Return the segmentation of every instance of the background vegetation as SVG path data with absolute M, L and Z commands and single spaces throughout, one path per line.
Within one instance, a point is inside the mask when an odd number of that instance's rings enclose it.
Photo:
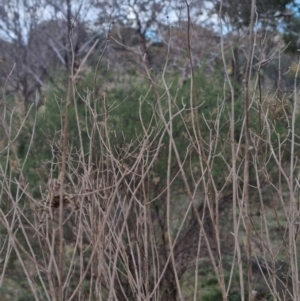
M 5 1 L 0 6 L 0 122 L 0 288 L 1 300 L 232 300 L 298 300 L 300 295 L 298 265 L 299 231 L 299 96 L 298 77 L 299 69 L 298 42 L 299 4 L 295 1 L 131 1 L 87 1 L 55 0 Z

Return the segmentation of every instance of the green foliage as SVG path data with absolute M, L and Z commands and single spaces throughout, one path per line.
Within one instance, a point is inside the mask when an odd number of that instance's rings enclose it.
M 80 137 L 81 135 L 84 155 L 88 153 L 91 132 L 95 121 L 90 109 L 96 109 L 98 115 L 96 120 L 98 125 L 105 121 L 106 116 L 110 142 L 114 147 L 116 157 L 120 157 L 129 146 L 132 150 L 139 145 L 144 134 L 144 129 L 153 129 L 152 133 L 148 140 L 155 144 L 159 143 L 155 135 L 162 131 L 163 125 L 160 120 L 157 99 L 159 100 L 167 122 L 169 121 L 168 106 L 168 95 L 163 87 L 163 83 L 159 81 L 159 86 L 154 86 L 138 77 L 133 76 L 122 83 L 114 84 L 107 90 L 106 88 L 113 74 L 108 75 L 107 81 L 102 83 L 105 99 L 101 93 L 97 99 L 89 92 L 93 89 L 94 79 L 93 74 L 89 73 L 77 83 L 75 98 L 78 115 L 78 121 L 76 115 L 75 104 L 71 105 L 69 112 L 69 128 L 68 137 L 70 150 L 76 157 L 81 150 Z M 229 127 L 230 102 L 224 96 L 229 97 L 228 85 L 224 85 L 224 77 L 222 72 L 217 71 L 209 76 L 204 70 L 200 70 L 195 76 L 195 89 L 192 93 L 193 100 L 191 104 L 190 78 L 182 87 L 178 87 L 179 75 L 174 75 L 167 79 L 172 105 L 172 115 L 178 114 L 173 120 L 173 137 L 182 160 L 186 157 L 187 151 L 194 143 L 197 138 L 192 123 L 198 118 L 202 137 L 208 146 L 212 137 L 218 137 L 219 141 L 215 153 L 222 152 L 226 156 L 230 156 Z M 29 154 L 23 172 L 28 183 L 34 183 L 37 191 L 40 184 L 46 183 L 49 177 L 49 172 L 55 177 L 58 173 L 59 156 L 62 149 L 62 132 L 65 122 L 64 118 L 67 94 L 67 87 L 55 86 L 47 92 L 45 104 L 38 109 L 32 108 L 29 116 L 29 120 L 21 133 L 18 143 L 18 154 L 22 161 L 25 158 L 33 131 L 34 136 Z M 162 179 L 167 167 L 167 146 L 159 155 L 159 159 L 155 164 L 155 174 Z M 219 176 L 219 185 L 222 185 L 226 170 L 223 158 L 216 156 L 215 161 L 214 176 Z M 235 109 L 237 128 L 242 124 L 243 108 L 242 100 L 237 99 Z M 96 139 L 93 146 L 95 158 L 101 154 L 98 152 L 102 149 L 100 141 Z M 197 163 L 199 159 L 199 154 L 196 148 L 192 147 L 190 161 Z M 166 133 L 163 140 L 165 146 L 169 144 L 169 138 Z M 195 169 L 195 175 L 201 171 Z M 179 171 L 175 168 L 173 174 Z M 215 123 L 219 118 L 219 124 Z M 49 159 L 53 159 L 51 165 Z
M 18 301 L 34 301 L 35 299 L 33 295 L 28 293 L 23 293 L 25 294 L 20 295 L 17 300 Z
M 205 301 L 221 301 L 222 299 L 222 295 L 220 291 L 218 290 L 207 291 L 202 297 L 202 300 Z
M 287 51 L 291 52 L 292 53 L 297 53 L 298 50 L 300 45 L 299 44 L 299 37 L 300 19 L 298 15 L 292 17 L 290 22 L 285 26 L 283 35 L 285 43 L 289 45 L 287 49 Z
M 256 12 L 260 18 L 260 20 L 262 27 L 270 26 L 275 28 L 282 22 L 288 22 L 288 15 L 285 14 L 289 6 L 295 2 L 291 0 L 273 0 L 271 1 L 257 1 L 256 6 Z M 215 6 L 216 12 L 219 13 L 221 4 L 222 3 L 222 14 L 223 18 L 228 17 L 232 26 L 239 28 L 245 26 L 249 26 L 251 13 L 251 0 L 239 1 L 226 0 L 222 2 L 218 1 Z

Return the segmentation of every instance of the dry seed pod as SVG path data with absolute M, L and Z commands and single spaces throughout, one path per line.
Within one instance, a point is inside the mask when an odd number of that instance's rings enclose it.
M 48 184 L 48 188 L 50 193 L 50 203 L 52 208 L 59 208 L 60 203 L 60 199 L 61 187 L 59 180 L 55 179 L 50 179 Z M 63 204 L 63 208 L 67 208 L 71 207 L 72 208 L 76 207 L 77 209 L 76 200 L 77 199 L 76 195 L 70 194 L 63 190 L 62 197 Z

